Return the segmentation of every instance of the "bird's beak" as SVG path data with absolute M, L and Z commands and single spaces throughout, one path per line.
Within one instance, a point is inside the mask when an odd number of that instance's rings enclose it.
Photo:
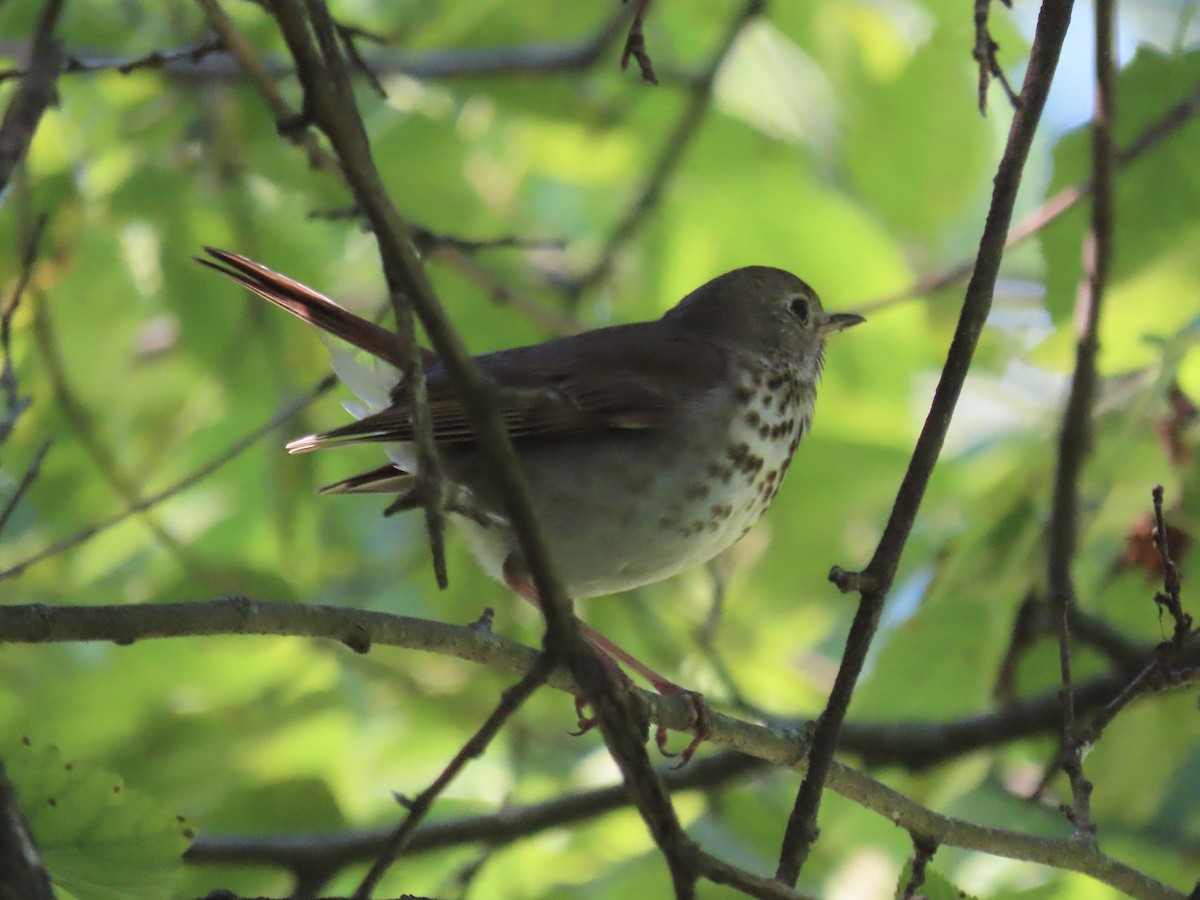
M 834 313 L 826 315 L 818 330 L 822 336 L 840 332 L 866 321 L 864 317 L 856 314 L 846 313 Z

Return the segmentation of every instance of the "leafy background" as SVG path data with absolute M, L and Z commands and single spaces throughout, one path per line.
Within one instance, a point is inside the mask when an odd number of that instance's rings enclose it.
M 724 0 L 655 3 L 646 36 L 664 83 L 653 89 L 618 67 L 619 39 L 584 72 L 441 78 L 384 73 L 385 99 L 358 85 L 376 160 L 400 209 L 437 235 L 561 239 L 563 248 L 480 250 L 473 259 L 533 305 L 590 326 L 655 317 L 703 280 L 741 264 L 777 265 L 801 273 L 834 310 L 867 310 L 870 324 L 832 342 L 814 428 L 767 519 L 715 565 L 625 596 L 588 602 L 584 617 L 630 650 L 722 706 L 734 685 L 756 705 L 783 716 L 820 713 L 853 608 L 825 579 L 831 565 L 859 566 L 873 549 L 925 412 L 957 313 L 961 284 L 911 297 L 911 285 L 972 255 L 1010 112 L 997 88 L 978 115 L 970 8 L 940 1 L 775 3 L 743 31 L 719 70 L 706 117 L 609 270 L 577 292 L 561 288 L 596 263 L 613 228 L 635 205 L 737 6 Z M 53 441 L 35 482 L 0 535 L 0 568 L 7 568 L 196 471 L 310 389 L 327 370 L 327 352 L 310 331 L 191 262 L 201 245 L 228 246 L 369 312 L 383 294 L 372 238 L 352 220 L 324 215 L 347 204 L 342 188 L 281 138 L 258 94 L 241 78 L 200 67 L 63 75 L 59 106 L 43 118 L 22 176 L 0 200 L 0 283 L 9 297 L 35 216 L 50 216 L 32 283 L 13 320 L 11 354 L 21 393 L 32 399 L 2 451 L 0 489 L 10 496 L 42 442 Z M 191 834 L 259 836 L 391 825 L 399 814 L 392 792 L 419 792 L 492 708 L 509 677 L 451 658 L 383 648 L 364 656 L 306 639 L 232 637 L 110 645 L 6 646 L 0 658 L 0 747 L 62 895 L 83 898 L 287 892 L 290 876 L 276 868 L 185 866 L 178 857 Z M 1009 254 L 993 314 L 851 713 L 852 721 L 943 722 L 987 710 L 1019 605 L 1041 582 L 1057 423 L 1073 356 L 1072 311 L 1087 217 L 1084 203 Z M 0 582 L 4 604 L 142 604 L 226 596 L 349 605 L 465 624 L 495 606 L 497 631 L 536 643 L 537 615 L 477 572 L 459 540 L 450 539 L 450 590 L 436 590 L 419 515 L 385 519 L 372 499 L 312 497 L 315 487 L 377 462 L 370 450 L 286 457 L 285 439 L 345 420 L 327 395 L 184 492 Z M 1120 564 L 1128 536 L 1149 510 L 1150 486 L 1165 485 L 1171 522 L 1190 534 L 1200 496 L 1195 464 L 1170 460 L 1158 433 L 1170 384 L 1199 397 L 1200 125 L 1188 122 L 1119 174 L 1117 256 L 1103 326 L 1096 445 L 1082 484 L 1085 517 L 1075 575 L 1082 606 L 1140 646 L 1162 639 L 1153 573 Z M 1086 760 L 1103 849 L 1179 887 L 1192 882 L 1197 861 L 1200 750 L 1194 695 L 1184 692 L 1148 700 L 1122 716 Z M 501 897 L 666 895 L 668 874 L 636 814 L 626 810 L 489 851 L 472 845 L 404 860 L 383 887 L 441 896 Z M 570 699 L 542 690 L 440 801 L 437 816 L 483 814 L 614 781 L 614 770 L 597 735 L 574 738 Z M 375 58 L 587 39 L 616 11 L 604 4 L 394 2 L 335 4 L 338 18 L 396 39 Z M 912 774 L 894 765 L 875 774 L 938 811 L 1012 828 L 1068 834 L 1054 807 L 1024 801 L 1056 748 L 1050 732 Z M 1194 3 L 1123 6 L 1119 144 L 1126 145 L 1200 83 Z M 841 799 L 826 798 L 821 840 L 799 886 L 827 897 L 890 894 L 911 849 L 906 833 Z M 777 771 L 712 793 L 682 795 L 679 813 L 706 848 L 770 873 L 797 779 Z M 204 40 L 203 13 L 191 4 L 69 3 L 59 32 L 74 55 L 127 59 Z M 1087 10 L 1082 9 L 1019 209 L 1089 177 Z M 427 269 L 468 345 L 477 352 L 546 338 L 545 324 L 496 299 L 434 253 Z M 1064 897 L 1113 895 L 1080 875 L 944 849 L 936 869 L 971 892 Z M 1021 658 L 1014 690 L 1024 698 L 1056 689 L 1057 648 L 1044 637 Z M 1001 63 L 1018 79 L 1033 8 L 994 13 Z M 272 19 L 252 4 L 228 4 L 228 12 L 267 60 L 286 59 Z M 0 6 L 0 54 L 17 66 L 38 6 Z M 724 586 L 713 658 L 697 641 Z M 1109 659 L 1085 647 L 1076 659 L 1080 678 L 1108 670 Z M 363 870 L 351 866 L 326 889 L 349 893 Z M 297 105 L 295 80 L 281 76 L 279 87 Z

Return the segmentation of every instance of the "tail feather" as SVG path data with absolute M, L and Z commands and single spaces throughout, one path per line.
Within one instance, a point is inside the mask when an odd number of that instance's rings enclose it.
M 196 261 L 237 281 L 252 292 L 322 330 L 341 339 L 402 370 L 405 363 L 397 336 L 392 332 L 347 310 L 328 297 L 300 283 L 241 255 L 206 246 L 204 250 L 218 262 L 197 257 Z M 437 358 L 429 351 L 421 348 L 422 359 L 427 365 Z
M 403 493 L 410 489 L 414 480 L 412 475 L 389 463 L 372 471 L 353 476 L 323 487 L 319 490 L 319 494 L 396 493 Z

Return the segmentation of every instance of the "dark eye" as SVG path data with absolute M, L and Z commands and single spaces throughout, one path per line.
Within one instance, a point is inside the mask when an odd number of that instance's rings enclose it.
M 803 298 L 796 298 L 790 302 L 789 307 L 791 312 L 802 324 L 808 321 L 810 311 L 808 301 Z

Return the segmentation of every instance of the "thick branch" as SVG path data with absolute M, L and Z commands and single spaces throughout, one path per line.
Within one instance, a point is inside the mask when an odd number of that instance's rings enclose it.
M 362 654 L 376 644 L 409 647 L 475 661 L 501 671 L 524 673 L 535 663 L 537 652 L 474 626 L 458 626 L 351 608 L 264 602 L 241 597 L 218 601 L 127 606 L 55 607 L 42 604 L 0 607 L 0 642 L 21 643 L 103 640 L 125 645 L 144 639 L 213 635 L 269 635 L 319 637 L 335 640 Z M 990 829 L 935 813 L 852 768 L 833 763 L 827 783 L 832 790 L 908 830 L 920 832 L 941 843 L 1078 871 L 1139 897 L 1177 897 L 1181 895 L 1141 873 L 1073 841 L 1048 839 L 1000 829 Z M 802 747 L 797 749 L 797 733 L 785 733 L 716 713 L 710 743 L 803 773 L 807 764 Z M 916 740 L 932 755 L 938 742 L 963 737 L 960 748 L 984 746 L 988 717 L 932 726 Z M 1013 712 L 1010 724 L 1015 733 L 1025 733 L 1050 717 L 1046 728 L 1053 727 L 1057 703 L 1049 696 Z M 683 727 L 693 713 L 686 702 L 642 694 L 656 721 L 673 728 Z M 869 745 L 881 747 L 881 730 L 891 726 L 863 725 L 861 734 L 851 728 L 847 738 L 869 754 Z M 579 689 L 567 672 L 556 670 L 546 680 L 550 686 L 575 694 Z M 1113 695 L 1113 684 L 1100 679 L 1094 689 L 1100 703 Z M 1190 646 L 1179 662 L 1200 663 L 1200 647 Z M 995 713 L 1001 723 L 1007 713 Z

